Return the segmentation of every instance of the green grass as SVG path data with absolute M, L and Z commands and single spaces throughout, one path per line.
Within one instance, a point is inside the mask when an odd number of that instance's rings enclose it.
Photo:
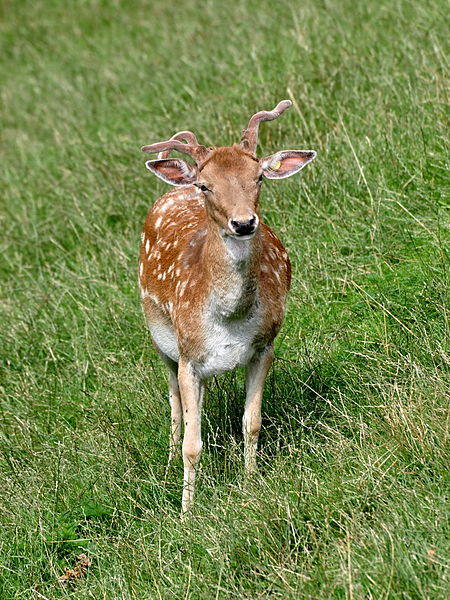
M 28 598 L 119 599 L 296 599 L 432 600 L 448 598 L 449 536 L 449 230 L 446 161 L 448 155 L 446 114 L 448 7 L 444 0 L 425 3 L 410 0 L 290 2 L 193 2 L 4 0 L 1 19 L 2 187 L 0 268 L 2 273 L 0 487 L 0 597 L 5 600 Z M 266 182 L 262 198 L 264 216 L 288 248 L 293 264 L 293 287 L 273 369 L 266 385 L 259 475 L 248 481 L 243 479 L 240 422 L 243 404 L 242 374 L 231 374 L 211 383 L 205 409 L 202 473 L 191 519 L 179 521 L 182 463 L 166 468 L 169 419 L 165 374 L 144 328 L 136 286 L 139 232 L 148 208 L 167 187 L 147 173 L 139 147 L 189 127 L 205 144 L 233 144 L 253 111 L 270 108 L 287 96 L 295 106 L 279 120 L 261 126 L 261 155 L 285 148 L 316 149 L 319 157 L 301 175 L 285 182 Z M 64 588 L 56 580 L 82 551 L 93 560 L 86 578 Z

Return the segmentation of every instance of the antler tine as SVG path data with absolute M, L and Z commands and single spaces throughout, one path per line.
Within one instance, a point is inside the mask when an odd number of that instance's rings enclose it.
M 254 154 L 256 150 L 258 138 L 258 130 L 260 122 L 265 121 L 269 121 L 277 118 L 287 109 L 293 104 L 290 100 L 283 100 L 271 111 L 260 111 L 251 117 L 247 127 L 242 133 L 241 142 L 242 146 Z
M 185 142 L 192 145 L 197 146 L 199 145 L 196 137 L 194 133 L 190 131 L 182 131 L 174 134 L 170 139 Z M 168 158 L 169 154 L 170 154 L 170 150 L 166 150 L 159 153 L 157 159 L 163 159 Z
M 182 131 L 173 135 L 171 139 L 175 139 L 189 143 L 195 145 L 199 145 L 196 137 L 194 133 L 190 131 Z
M 142 151 L 150 153 L 164 153 L 165 151 L 176 150 L 192 157 L 197 162 L 199 162 L 207 156 L 208 152 L 207 148 L 201 145 L 195 144 L 183 143 L 177 139 L 172 139 L 141 147 Z M 177 136 L 183 135 L 182 139 L 186 139 L 191 136 L 186 136 L 187 133 L 192 135 L 192 141 L 194 141 L 195 137 L 191 132 L 180 132 Z

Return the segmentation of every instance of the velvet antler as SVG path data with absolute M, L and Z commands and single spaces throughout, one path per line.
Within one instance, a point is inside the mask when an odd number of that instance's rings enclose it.
M 247 129 L 244 130 L 241 137 L 241 146 L 255 155 L 258 139 L 258 130 L 260 122 L 265 121 L 269 121 L 277 118 L 287 109 L 293 104 L 290 100 L 283 100 L 271 111 L 261 111 L 252 116 L 248 124 Z
M 191 131 L 183 131 L 177 133 L 169 140 L 148 145 L 142 147 L 141 150 L 150 153 L 159 153 L 158 158 L 167 158 L 171 150 L 175 150 L 188 155 L 192 157 L 197 163 L 202 161 L 208 155 L 209 151 L 206 147 L 198 144 L 196 137 Z M 184 141 L 188 143 L 183 143 Z
M 190 131 L 182 131 L 174 134 L 169 140 L 177 140 L 193 146 L 199 146 L 197 139 L 194 133 Z M 158 154 L 158 159 L 163 159 L 168 158 L 171 150 L 164 150 Z

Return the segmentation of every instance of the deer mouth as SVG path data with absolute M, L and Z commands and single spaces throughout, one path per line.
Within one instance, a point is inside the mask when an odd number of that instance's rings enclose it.
M 231 233 L 233 234 L 227 234 L 227 236 L 235 240 L 242 241 L 246 241 L 250 240 L 255 236 L 256 232 L 256 229 L 253 233 L 247 234 L 237 234 Z

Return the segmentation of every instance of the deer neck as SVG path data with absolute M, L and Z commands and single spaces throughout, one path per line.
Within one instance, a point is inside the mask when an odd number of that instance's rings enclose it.
M 249 240 L 240 240 L 226 235 L 221 228 L 210 222 L 208 229 L 205 246 L 209 279 L 211 283 L 211 293 L 210 298 L 211 306 L 222 318 L 232 320 L 246 317 L 252 312 L 258 300 L 258 290 L 259 268 L 261 249 L 261 235 L 259 231 Z

